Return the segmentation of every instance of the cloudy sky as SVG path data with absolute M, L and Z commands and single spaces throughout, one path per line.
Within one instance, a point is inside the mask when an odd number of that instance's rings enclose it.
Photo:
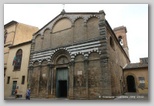
M 14 20 L 21 23 L 28 24 L 33 26 L 37 26 L 39 28 L 43 27 L 45 25 L 59 14 L 62 10 L 64 8 L 66 12 L 99 12 L 100 10 L 104 10 L 106 14 L 106 19 L 109 23 L 112 29 L 113 28 L 114 28 L 122 25 L 127 27 L 127 38 L 129 50 L 130 59 L 132 63 L 139 62 L 139 58 L 146 57 L 148 57 L 148 4 L 64 4 L 66 5 L 60 4 L 4 4 L 4 24 L 5 24 L 13 20 Z

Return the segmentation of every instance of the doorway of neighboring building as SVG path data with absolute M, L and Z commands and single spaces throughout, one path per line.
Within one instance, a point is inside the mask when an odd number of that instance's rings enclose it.
M 68 68 L 59 68 L 58 70 L 57 68 L 56 77 L 56 96 L 59 98 L 67 98 L 68 88 Z
M 14 93 L 16 89 L 17 83 L 17 81 L 13 81 L 12 90 L 12 95 L 16 95 Z
M 135 81 L 134 77 L 132 75 L 128 75 L 130 76 L 127 76 L 127 86 L 128 92 L 136 92 L 136 88 Z

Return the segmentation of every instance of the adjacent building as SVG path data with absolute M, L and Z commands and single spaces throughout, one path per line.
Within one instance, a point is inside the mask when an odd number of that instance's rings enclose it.
M 4 63 L 4 97 L 7 97 L 14 96 L 14 92 L 17 87 L 18 87 L 18 95 L 24 97 L 26 92 L 27 86 L 27 81 L 28 67 L 29 59 L 31 44 L 32 34 L 38 30 L 38 28 L 33 26 L 23 24 L 15 21 L 12 21 L 4 25 Z
M 140 58 L 140 62 L 138 63 L 132 63 L 128 64 L 125 68 L 124 66 L 123 72 L 124 70 L 125 87 L 124 90 L 125 88 L 125 92 L 131 92 L 139 94 L 148 94 L 148 78 L 149 80 L 148 73 L 148 58 Z

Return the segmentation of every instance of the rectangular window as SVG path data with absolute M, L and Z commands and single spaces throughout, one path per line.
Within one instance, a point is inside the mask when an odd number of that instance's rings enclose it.
M 145 81 L 144 77 L 139 77 L 139 82 L 141 83 L 145 83 Z
M 10 76 L 8 76 L 7 79 L 7 84 L 11 83 L 10 82 Z
M 25 82 L 25 76 L 22 76 L 22 80 L 21 84 L 24 84 Z

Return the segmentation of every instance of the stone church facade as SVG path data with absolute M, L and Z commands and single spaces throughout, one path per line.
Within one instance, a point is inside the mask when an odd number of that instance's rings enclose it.
M 104 11 L 85 13 L 69 13 L 62 11 L 61 13 L 47 24 L 33 35 L 30 57 L 28 75 L 28 85 L 31 89 L 31 97 L 55 98 L 59 98 L 64 97 L 70 99 L 104 99 L 100 96 L 116 96 L 124 93 L 123 85 L 124 87 L 123 74 L 123 67 L 130 63 L 128 51 L 127 41 L 126 34 L 126 27 L 122 26 L 114 30 L 110 26 L 105 17 Z M 121 39 L 123 41 L 121 45 L 120 43 Z

